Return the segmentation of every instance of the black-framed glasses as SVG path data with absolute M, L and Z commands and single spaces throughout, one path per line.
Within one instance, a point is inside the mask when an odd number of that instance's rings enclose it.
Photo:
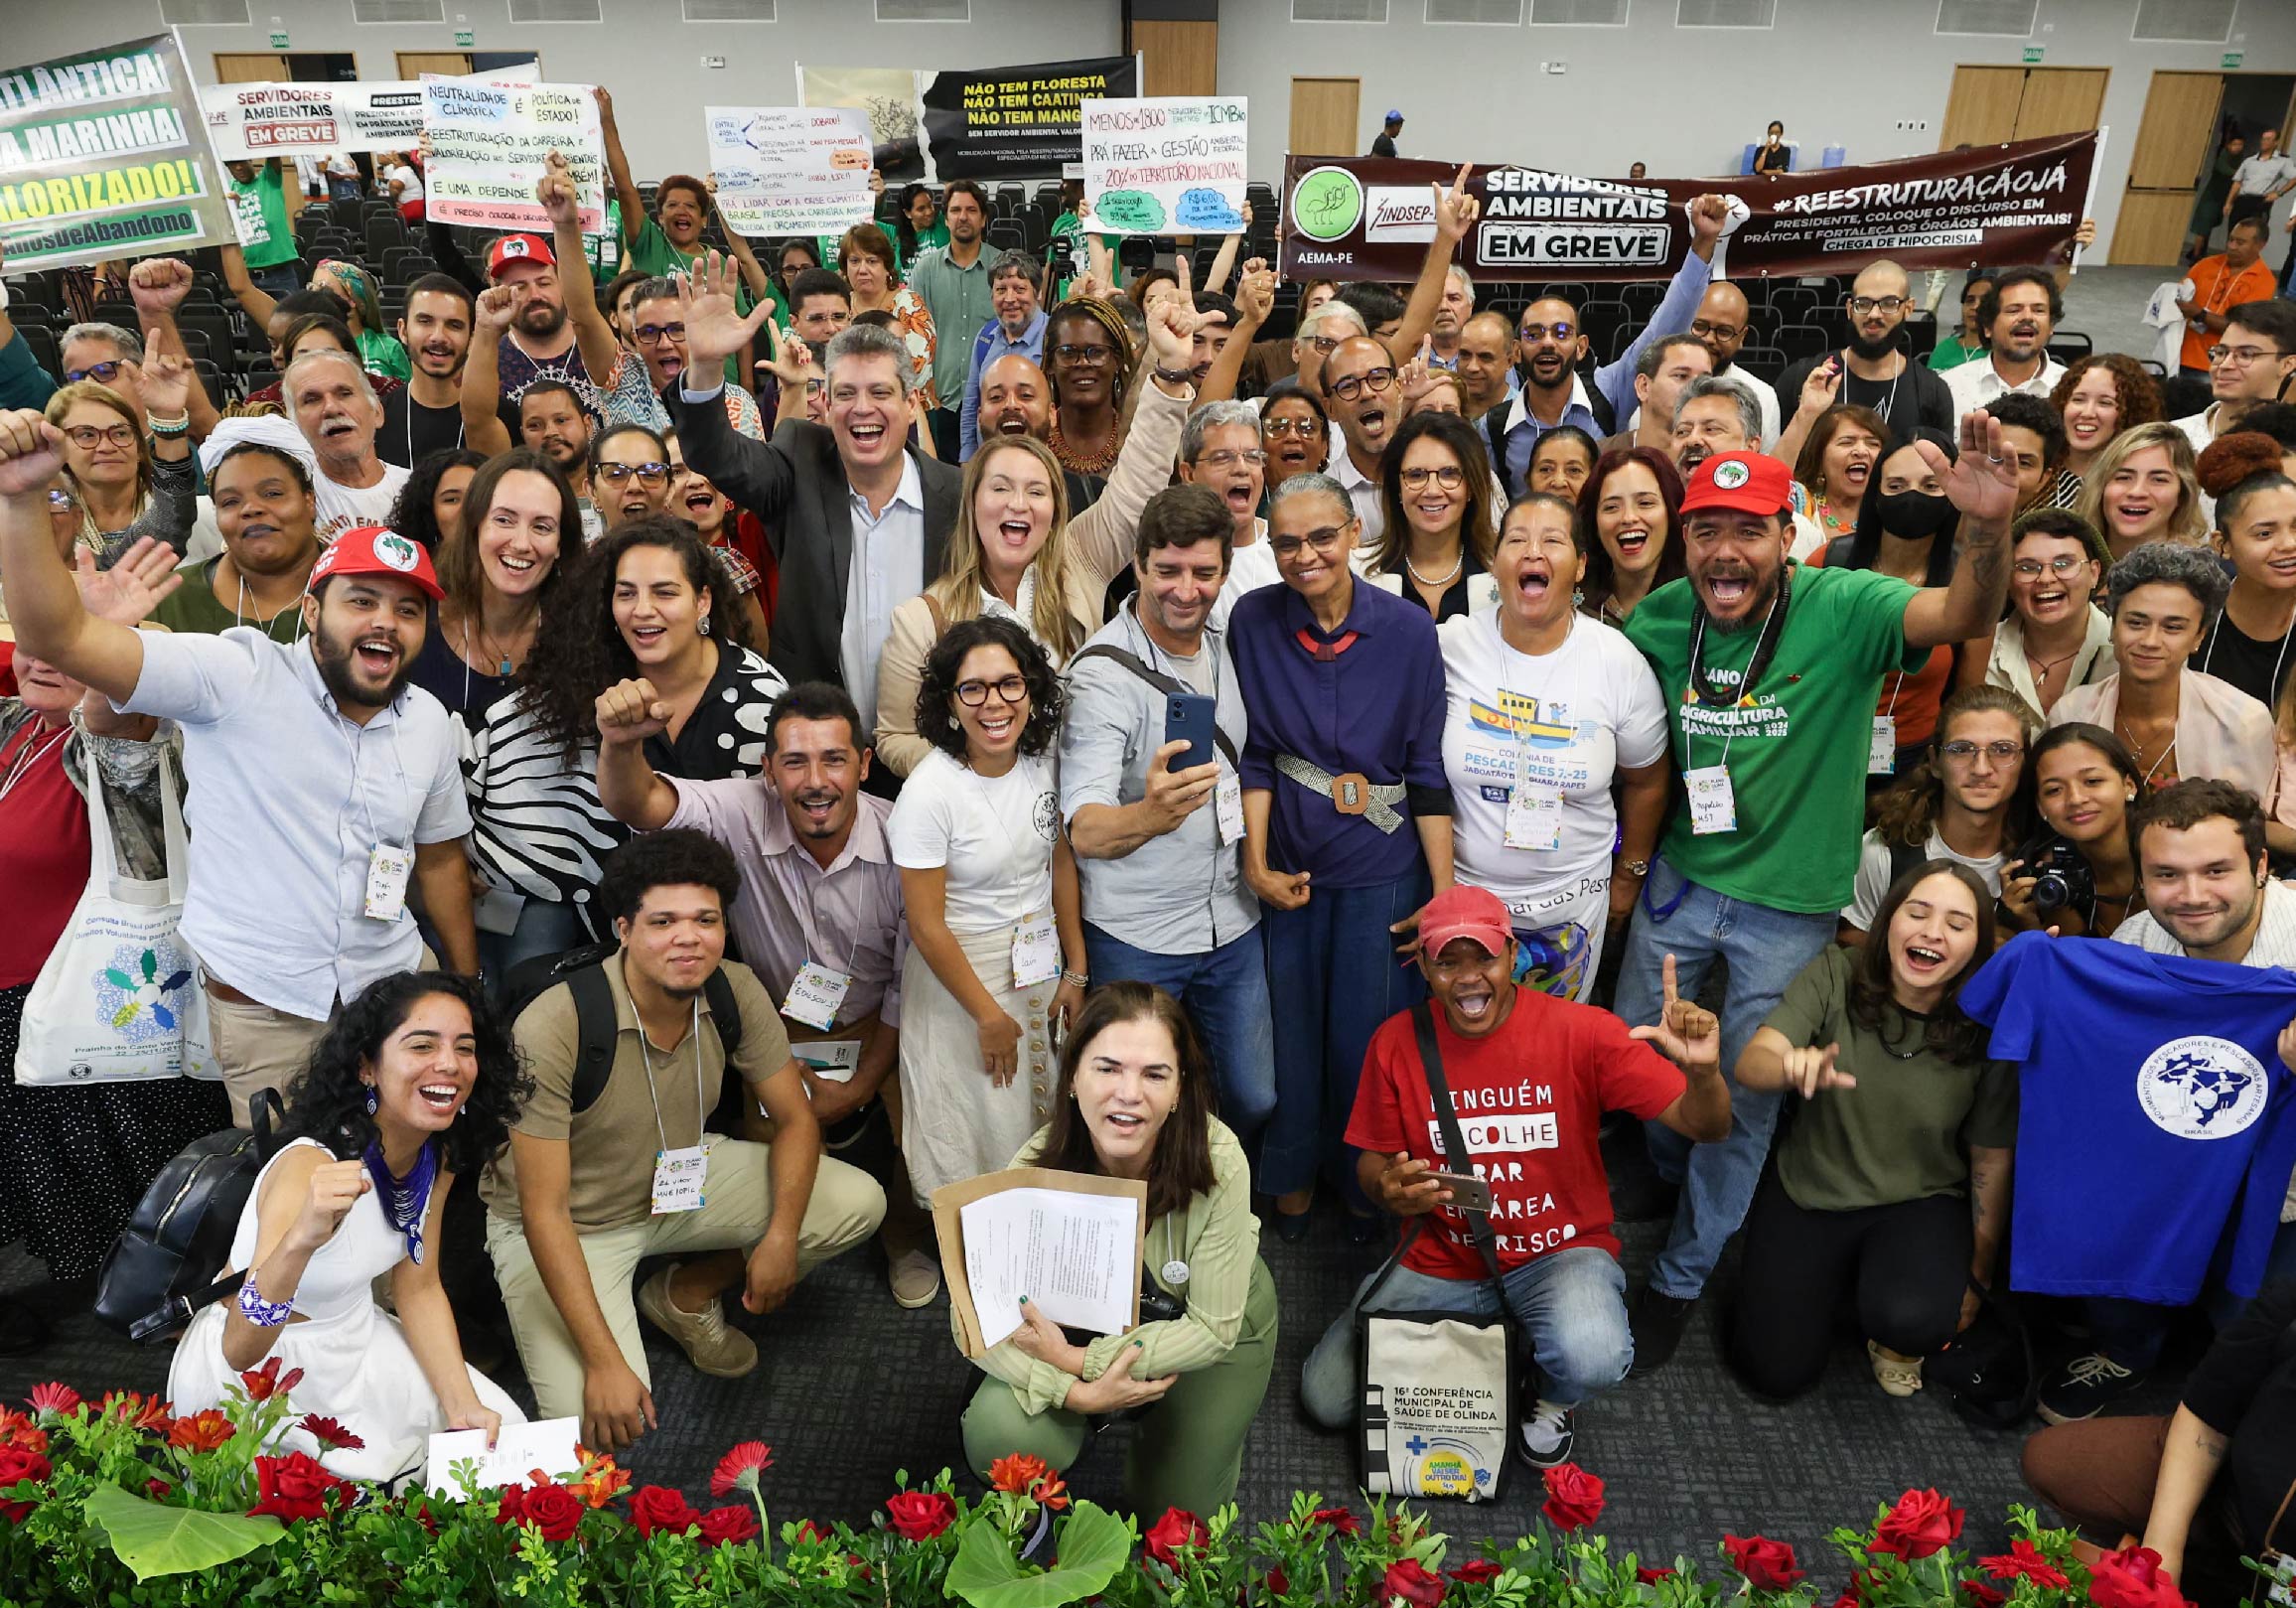
M 1431 482 L 1444 491 L 1456 490 L 1464 484 L 1464 473 L 1456 464 L 1431 467 L 1424 466 L 1404 468 L 1399 471 L 1399 481 L 1403 488 L 1412 491 L 1422 490 Z
M 978 708 L 984 705 L 992 692 L 1006 705 L 1017 705 L 1026 701 L 1028 696 L 1028 686 L 1024 675 L 1014 673 L 994 680 L 970 679 L 957 683 L 953 690 L 958 701 L 967 707 Z
M 1262 418 L 1262 432 L 1270 437 L 1291 435 L 1306 439 L 1327 433 L 1327 427 L 1319 419 L 1311 418 Z
M 1940 745 L 1940 753 L 1945 757 L 1958 763 L 1967 763 L 1982 752 L 1996 763 L 2005 764 L 2019 757 L 2024 751 L 2024 744 L 2013 740 L 1997 740 L 1982 744 L 1967 739 L 1956 739 Z
M 2092 560 L 2084 556 L 2065 554 L 2048 561 L 2046 565 L 2039 559 L 2018 559 L 2012 565 L 2016 574 L 2029 578 L 2037 578 L 2045 572 L 2061 579 L 2069 577 Z
M 1742 327 L 1701 319 L 1692 319 L 1689 327 L 1690 333 L 1701 338 L 1727 343 L 1740 337 L 1745 332 Z
M 1083 345 L 1064 343 L 1052 349 L 1055 356 L 1060 362 L 1095 367 L 1107 366 L 1114 359 L 1114 348 L 1100 344 Z
M 646 324 L 638 326 L 633 332 L 635 340 L 641 344 L 649 346 L 658 344 L 665 339 L 682 342 L 685 338 L 687 327 L 681 322 L 666 324 Z
M 1342 401 L 1355 401 L 1367 390 L 1374 394 L 1383 393 L 1393 385 L 1397 376 L 1393 366 L 1375 366 L 1359 375 L 1352 375 L 1328 382 L 1327 389 Z
M 1898 313 L 1909 305 L 1909 298 L 1893 296 L 1878 298 L 1853 295 L 1848 304 L 1851 311 L 1861 317 L 1877 311 L 1887 314 Z
M 1526 324 L 1519 327 L 1518 336 L 1523 342 L 1535 343 L 1550 339 L 1559 343 L 1568 342 L 1578 333 L 1576 325 L 1567 321 L 1559 321 L 1550 325 Z
M 91 450 L 103 442 L 119 448 L 133 447 L 137 442 L 140 434 L 132 427 L 123 423 L 101 427 L 90 425 L 67 426 L 63 432 L 72 443 L 82 450 Z
M 1269 543 L 1272 554 L 1280 560 L 1295 558 L 1304 547 L 1312 547 L 1318 555 L 1328 556 L 1338 550 L 1346 534 L 1346 526 L 1327 526 L 1310 531 L 1303 537 L 1283 536 L 1271 537 Z
M 621 487 L 634 475 L 642 486 L 652 488 L 665 484 L 671 472 L 670 466 L 659 461 L 640 464 L 603 463 L 598 466 L 597 474 L 612 486 Z
M 65 377 L 68 382 L 78 382 L 92 378 L 100 383 L 109 384 L 125 365 L 125 360 L 112 360 L 95 364 L 85 368 L 66 370 Z

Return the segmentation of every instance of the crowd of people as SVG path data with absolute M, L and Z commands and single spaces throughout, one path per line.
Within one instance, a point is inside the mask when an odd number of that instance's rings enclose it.
M 388 1477 L 438 1428 L 498 1426 L 520 1407 L 465 1358 L 465 1339 L 505 1325 L 535 1408 L 620 1451 L 657 1424 L 642 1321 L 714 1377 L 747 1375 L 795 1283 L 874 1239 L 901 1307 L 938 1298 L 931 1193 L 1021 1161 L 1143 1182 L 1142 1326 L 1081 1339 L 1026 1304 L 964 1413 L 970 1464 L 1025 1450 L 1065 1468 L 1104 1416 L 1132 1415 L 1126 1500 L 1209 1513 L 1228 1498 L 1273 1371 L 1278 1310 L 1260 1237 L 1403 1243 L 1381 1309 L 1507 1315 L 1529 1362 L 1515 1452 L 1537 1467 L 1572 1457 L 1581 1404 L 1668 1364 L 1736 1240 L 1724 1351 L 1764 1398 L 1811 1389 L 1847 1314 L 1882 1391 L 1910 1396 L 2005 1278 L 2022 1113 L 2000 988 L 1963 990 L 2010 941 L 2277 968 L 2296 958 L 2296 302 L 2196 286 L 2184 374 L 2114 354 L 2055 357 L 2063 288 L 2048 267 L 1977 268 L 1936 353 L 1908 350 L 1913 280 L 1887 259 L 1854 265 L 1835 350 L 1764 378 L 1741 365 L 1751 301 L 1712 268 L 1723 199 L 1692 204 L 1693 243 L 1647 319 L 1601 367 L 1566 295 L 1492 306 L 1452 258 L 1479 212 L 1461 181 L 1433 194 L 1434 238 L 1411 285 L 1308 283 L 1286 337 L 1264 261 L 1132 271 L 1072 227 L 1057 264 L 988 246 L 979 186 L 918 187 L 838 240 L 710 246 L 707 179 L 636 186 L 602 96 L 620 250 L 595 269 L 562 162 L 536 188 L 552 229 L 443 247 L 386 329 L 369 266 L 226 247 L 220 269 L 282 373 L 272 396 L 209 396 L 175 333 L 191 263 L 119 264 L 142 327 L 73 326 L 50 376 L 0 313 L 0 549 L 13 694 L 0 704 L 0 1077 L 95 862 L 180 882 L 194 978 L 171 1006 L 220 1083 L 0 1084 L 0 1230 L 79 1289 L 162 1161 L 277 1093 L 286 1124 L 231 1246 L 245 1283 L 182 1337 L 169 1383 L 179 1412 L 275 1354 Z M 2237 1280 L 2215 1278 L 2191 1307 L 2247 1350 L 2148 1432 L 2089 1422 L 2157 1370 L 2179 1306 L 2099 1296 L 2041 1393 L 2033 1479 L 2067 1512 L 2147 1533 L 2179 1569 L 2257 1542 L 2258 1481 L 2291 1476 L 2284 1435 L 2197 1522 L 2205 1478 L 2280 1369 Z M 1604 1160 L 1605 1121 L 1650 1155 L 1664 1248 L 1630 1289 Z M 1334 1430 L 1355 1420 L 1362 1367 L 1353 1305 L 1281 1389 Z M 2069 961 L 2048 1008 L 2076 1020 L 2106 982 Z M 22 1303 L 0 1310 L 0 1345 L 36 1348 L 42 1322 Z M 1444 1154 L 1438 1100 L 1472 1115 L 1469 1157 Z M 1411 1016 L 1430 1007 L 1445 1076 L 1430 1080 Z M 393 201 L 419 204 L 420 156 L 388 166 Z M 2296 1227 L 2278 1230 L 2266 1271 L 2296 1278 Z M 238 168 L 265 217 L 279 171 Z

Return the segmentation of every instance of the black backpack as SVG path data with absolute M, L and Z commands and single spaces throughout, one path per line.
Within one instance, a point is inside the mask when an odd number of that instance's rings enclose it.
M 503 1018 L 512 1023 L 532 1002 L 561 983 L 569 986 L 576 1009 L 578 1052 L 572 1087 L 571 1111 L 587 1110 L 604 1092 L 615 1058 L 617 1027 L 613 995 L 603 965 L 621 950 L 616 944 L 595 944 L 519 962 L 504 975 Z M 704 996 L 715 1023 L 725 1057 L 730 1063 L 742 1039 L 742 1020 L 729 979 L 721 965 L 704 983 Z
M 2033 1412 L 2041 1385 L 2030 1333 L 2011 1299 L 1970 1279 L 1970 1287 L 1978 1293 L 1980 1305 L 1976 1319 L 1941 1351 L 1927 1359 L 1923 1373 L 1929 1386 L 1942 1392 L 1961 1418 L 1978 1427 L 2005 1431 L 2019 1425 Z
M 264 1090 L 251 1102 L 251 1130 L 228 1128 L 195 1139 L 159 1172 L 101 1264 L 93 1309 L 99 1319 L 136 1342 L 167 1340 L 179 1335 L 201 1308 L 234 1294 L 246 1276 L 243 1271 L 218 1279 L 258 1174 L 279 1148 L 275 1125 L 282 1108 L 277 1092 Z

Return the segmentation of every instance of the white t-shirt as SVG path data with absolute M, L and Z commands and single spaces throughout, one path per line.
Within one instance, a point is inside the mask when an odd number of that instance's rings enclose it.
M 1666 707 L 1653 673 L 1623 633 L 1601 622 L 1577 616 L 1563 646 L 1544 657 L 1519 654 L 1503 642 L 1496 613 L 1448 620 L 1438 632 L 1448 680 L 1442 754 L 1453 795 L 1454 853 L 1458 879 L 1497 893 L 1522 928 L 1550 926 L 1581 901 L 1604 903 L 1618 823 L 1611 789 L 1617 766 L 1639 768 L 1658 761 L 1667 751 Z M 1562 793 L 1560 846 L 1549 851 L 1506 846 L 1506 819 L 1520 755 L 1534 778 Z
M 398 182 L 402 187 L 395 198 L 396 203 L 402 206 L 424 200 L 424 188 L 420 175 L 411 166 L 404 164 L 393 164 L 384 170 L 385 183 Z
M 1282 583 L 1266 532 L 1265 521 L 1258 521 L 1258 537 L 1248 545 L 1232 549 L 1228 569 L 1211 615 L 1211 625 L 1218 630 L 1225 631 L 1229 614 L 1236 601 L 1248 592 L 1264 586 Z
M 331 544 L 344 530 L 366 524 L 387 524 L 401 488 L 410 477 L 410 469 L 384 463 L 380 480 L 366 488 L 347 487 L 332 481 L 322 472 L 314 478 L 316 510 L 315 528 L 321 545 Z
M 1868 931 L 1893 880 L 1891 872 L 1892 851 L 1875 830 L 1867 830 L 1861 840 L 1860 862 L 1855 877 L 1853 901 L 1841 913 L 1842 920 L 1860 931 Z M 1924 847 L 1925 859 L 1949 859 L 1971 870 L 1997 899 L 2001 888 L 2001 870 L 2007 853 L 1980 858 L 1966 856 L 1951 850 L 1934 829 Z
M 896 866 L 914 869 L 946 868 L 945 920 L 952 933 L 965 934 L 993 931 L 1052 907 L 1052 852 L 1060 815 L 1053 755 L 1019 759 L 1003 777 L 983 778 L 936 749 L 919 764 L 906 783 L 888 820 L 887 833 Z

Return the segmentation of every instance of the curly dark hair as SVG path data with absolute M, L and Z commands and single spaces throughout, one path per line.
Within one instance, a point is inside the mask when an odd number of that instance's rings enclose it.
M 507 1141 L 508 1132 L 533 1089 L 507 1023 L 489 1003 L 479 980 L 439 971 L 401 972 L 377 979 L 345 1005 L 287 1092 L 288 1116 L 280 1138 L 309 1137 L 342 1159 L 358 1159 L 377 1137 L 377 1125 L 365 1105 L 365 1087 L 359 1075 L 423 998 L 450 995 L 465 1004 L 473 1023 L 479 1071 L 471 1095 L 442 1138 L 440 1165 L 458 1176 L 473 1174 L 492 1163 Z
M 1034 758 L 1049 751 L 1058 737 L 1065 703 L 1063 684 L 1045 652 L 1019 625 L 1001 617 L 978 617 L 953 623 L 934 645 L 924 663 L 915 714 L 918 733 L 950 758 L 962 762 L 966 754 L 966 734 L 951 708 L 960 667 L 971 650 L 987 647 L 1002 648 L 1014 658 L 1027 684 L 1031 710 L 1018 742 L 1021 756 Z
M 615 849 L 604 861 L 597 899 L 598 911 L 611 921 L 634 921 L 648 891 L 659 886 L 707 886 L 718 893 L 722 910 L 730 908 L 739 889 L 739 873 L 731 851 L 703 832 L 679 827 L 641 834 Z
M 676 553 L 689 586 L 710 599 L 708 618 L 720 647 L 754 648 L 734 585 L 686 521 L 663 513 L 634 519 L 584 551 L 564 584 L 553 586 L 520 679 L 531 695 L 538 732 L 572 764 L 594 737 L 595 701 L 606 688 L 640 673 L 637 662 L 613 618 L 613 591 L 620 560 L 631 548 L 650 544 Z
M 410 538 L 436 557 L 445 540 L 435 515 L 434 503 L 438 487 L 449 470 L 460 468 L 476 470 L 488 462 L 485 455 L 472 449 L 459 447 L 428 454 L 417 460 L 393 505 L 387 519 L 389 528 Z
M 1578 512 L 1579 538 L 1585 560 L 1580 583 L 1584 612 L 1599 618 L 1603 606 L 1615 595 L 1617 573 L 1609 550 L 1600 539 L 1598 517 L 1605 487 L 1612 477 L 1630 465 L 1640 465 L 1654 478 L 1664 511 L 1666 523 L 1662 535 L 1652 538 L 1661 541 L 1659 561 L 1651 583 L 1651 590 L 1687 575 L 1679 524 L 1679 509 L 1685 490 L 1678 471 L 1664 454 L 1650 447 L 1628 447 L 1606 451 L 1580 491 Z
M 1964 1015 L 1958 1004 L 1958 989 L 1994 952 L 1996 934 L 1994 896 L 1972 871 L 1956 861 L 1937 857 L 1912 868 L 1894 882 L 1876 910 L 1869 937 L 1852 965 L 1846 1004 L 1851 1019 L 1891 1044 L 1900 1038 L 1905 1025 L 1916 1026 L 1922 1044 L 1953 1065 L 1966 1065 L 1982 1057 L 1989 1030 Z M 1949 875 L 1971 893 L 1976 912 L 1976 941 L 1967 962 L 1946 982 L 1941 999 L 1926 1018 L 1910 1017 L 1897 1003 L 1892 986 L 1892 955 L 1887 934 L 1896 915 L 1918 884 L 1935 875 Z
M 2061 417 L 2085 373 L 2092 367 L 2103 366 L 2114 378 L 2119 407 L 2116 432 L 2167 418 L 2166 405 L 2159 382 L 2132 358 L 2118 353 L 2089 355 L 2069 365 L 2048 398 Z

